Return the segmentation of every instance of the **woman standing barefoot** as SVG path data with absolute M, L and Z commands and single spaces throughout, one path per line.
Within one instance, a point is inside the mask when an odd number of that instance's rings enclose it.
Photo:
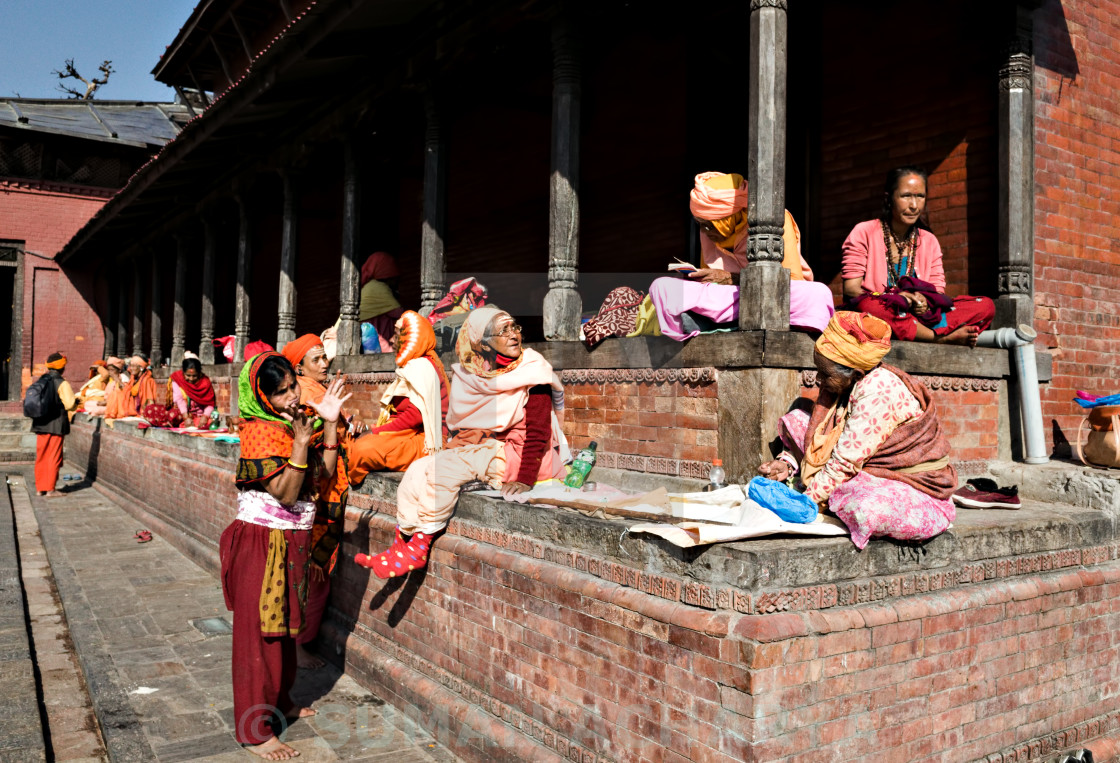
M 337 422 L 341 405 L 350 395 L 340 398 L 342 380 L 335 379 L 320 402 L 301 409 L 299 389 L 291 363 L 279 353 L 265 352 L 246 362 L 239 380 L 238 400 L 244 422 L 240 427 L 241 453 L 236 476 L 239 494 L 237 518 L 223 532 L 220 543 L 222 585 L 228 609 L 233 612 L 233 690 L 236 739 L 250 751 L 267 760 L 289 760 L 300 753 L 280 741 L 271 725 L 282 717 L 292 719 L 315 714 L 313 710 L 296 707 L 288 696 L 296 674 L 296 638 L 303 626 L 311 555 L 311 529 L 315 518 L 317 485 L 335 473 L 337 458 Z

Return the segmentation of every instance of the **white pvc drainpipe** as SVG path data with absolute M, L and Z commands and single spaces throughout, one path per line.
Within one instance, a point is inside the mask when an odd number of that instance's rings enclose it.
M 1034 343 L 1038 333 L 1032 328 L 1021 323 L 1017 328 L 1002 328 L 981 332 L 976 346 L 1008 349 L 1019 386 L 1019 400 L 1025 440 L 1025 462 L 1029 464 L 1042 464 L 1050 461 L 1046 451 Z

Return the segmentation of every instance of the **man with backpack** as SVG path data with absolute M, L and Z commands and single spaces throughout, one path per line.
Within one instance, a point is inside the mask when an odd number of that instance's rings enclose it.
M 71 431 L 68 412 L 76 408 L 77 400 L 70 385 L 63 377 L 62 372 L 68 360 L 59 352 L 54 352 L 47 359 L 46 366 L 48 370 L 28 388 L 24 401 L 24 414 L 32 419 L 32 431 L 37 434 L 35 469 L 36 490 L 40 496 L 56 497 L 62 495 L 55 487 L 63 460 L 63 438 Z

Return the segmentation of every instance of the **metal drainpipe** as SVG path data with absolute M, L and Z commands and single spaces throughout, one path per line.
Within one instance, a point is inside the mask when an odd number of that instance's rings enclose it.
M 1029 464 L 1044 464 L 1050 460 L 1046 452 L 1034 342 L 1038 334 L 1032 327 L 1021 324 L 1016 328 L 1003 328 L 981 332 L 976 346 L 1008 349 L 1019 384 L 1019 399 L 1025 438 L 1025 462 Z

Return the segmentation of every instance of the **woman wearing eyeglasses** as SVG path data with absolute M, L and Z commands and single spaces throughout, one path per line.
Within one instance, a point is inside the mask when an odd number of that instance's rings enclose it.
M 390 549 L 374 556 L 359 554 L 354 559 L 381 578 L 397 577 L 425 566 L 433 535 L 443 530 L 453 511 L 461 485 L 476 479 L 488 483 L 507 497 L 529 490 L 535 482 L 561 477 L 570 454 L 553 407 L 553 388 L 559 385 L 552 368 L 540 353 L 522 346 L 521 328 L 508 313 L 489 306 L 472 311 L 460 330 L 456 351 L 460 363 L 454 364 L 446 425 L 455 434 L 444 451 L 416 460 L 405 473 L 397 493 L 398 523 Z

